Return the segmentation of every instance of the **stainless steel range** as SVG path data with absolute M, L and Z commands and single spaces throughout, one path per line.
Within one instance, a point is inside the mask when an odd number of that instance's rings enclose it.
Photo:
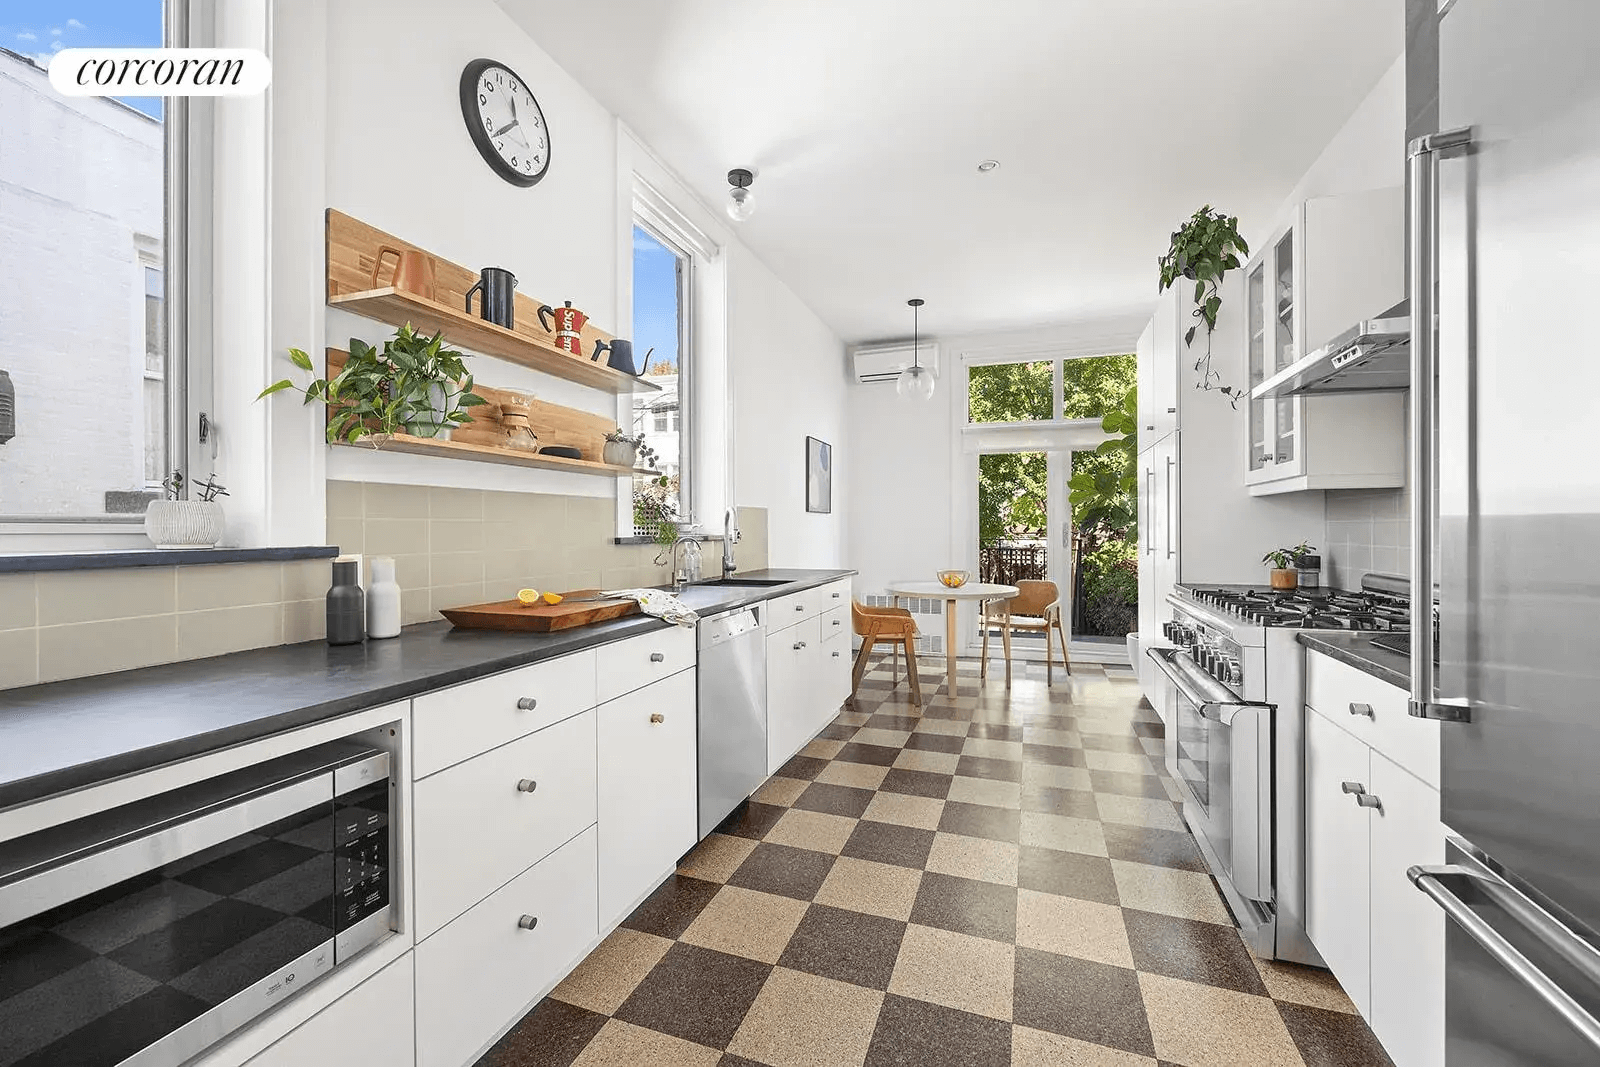
M 1162 628 L 1170 646 L 1148 650 L 1164 677 L 1162 697 L 1167 725 L 1167 765 L 1181 791 L 1185 816 L 1251 949 L 1265 957 L 1321 966 L 1323 962 L 1306 936 L 1304 924 L 1303 770 L 1304 764 L 1304 647 L 1294 639 L 1299 630 L 1407 631 L 1410 613 L 1406 579 L 1369 574 L 1360 593 L 1323 589 L 1284 593 L 1257 586 L 1178 585 L 1168 600 L 1173 619 Z

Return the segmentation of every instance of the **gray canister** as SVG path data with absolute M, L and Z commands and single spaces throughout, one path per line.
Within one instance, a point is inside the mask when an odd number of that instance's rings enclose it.
M 1321 560 L 1320 555 L 1306 554 L 1296 558 L 1295 567 L 1297 572 L 1299 588 L 1306 589 L 1320 588 L 1320 578 Z
M 331 645 L 360 644 L 365 639 L 365 612 L 364 595 L 359 583 L 359 560 L 352 556 L 341 556 L 334 560 L 332 566 L 332 584 L 326 596 L 326 641 Z

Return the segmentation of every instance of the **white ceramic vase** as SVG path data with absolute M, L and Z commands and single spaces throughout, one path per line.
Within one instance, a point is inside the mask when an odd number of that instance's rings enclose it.
M 450 440 L 453 428 L 442 421 L 448 410 L 448 398 L 443 385 L 435 384 L 429 386 L 428 394 L 430 406 L 429 418 L 415 420 L 407 426 L 407 431 L 413 436 L 443 440 Z
M 637 457 L 637 449 L 632 443 L 608 440 L 603 445 L 602 460 L 607 464 L 615 466 L 634 467 Z
M 214 501 L 180 500 L 163 500 L 152 501 L 146 509 L 144 525 L 146 534 L 158 549 L 185 549 L 213 547 L 221 540 L 225 529 L 225 517 L 221 504 Z

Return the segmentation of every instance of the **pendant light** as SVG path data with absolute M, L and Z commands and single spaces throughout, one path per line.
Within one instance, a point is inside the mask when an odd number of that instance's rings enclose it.
M 925 302 L 920 298 L 913 298 L 906 302 L 913 308 L 914 322 L 913 364 L 903 369 L 896 382 L 897 395 L 904 399 L 917 399 L 925 401 L 931 399 L 935 389 L 936 377 L 933 368 L 921 368 L 919 346 L 919 309 Z
M 755 204 L 753 192 L 751 188 L 754 176 L 751 170 L 743 168 L 737 168 L 730 171 L 727 176 L 730 187 L 726 211 L 731 219 L 741 222 L 747 220 L 753 213 Z

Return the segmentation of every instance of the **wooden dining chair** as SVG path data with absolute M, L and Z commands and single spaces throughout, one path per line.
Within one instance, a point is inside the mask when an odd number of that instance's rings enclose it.
M 871 652 L 875 643 L 881 642 L 894 644 L 894 685 L 898 687 L 898 663 L 900 646 L 904 646 L 914 704 L 921 706 L 922 702 L 915 650 L 916 627 L 910 612 L 903 608 L 891 607 L 870 607 L 852 599 L 852 623 L 855 634 L 863 639 L 853 672 L 852 699 L 856 696 Z
M 1053 634 L 1059 635 L 1066 672 L 1071 674 L 1067 637 L 1065 633 L 1058 586 L 1054 582 L 1039 580 L 1022 580 L 1017 582 L 1018 595 L 1008 600 L 986 601 L 983 606 L 982 625 L 983 630 L 980 675 L 986 679 L 989 635 L 991 628 L 999 628 L 1002 633 L 1008 680 L 1011 672 L 1011 631 L 1043 632 L 1047 642 L 1047 685 L 1053 683 Z

